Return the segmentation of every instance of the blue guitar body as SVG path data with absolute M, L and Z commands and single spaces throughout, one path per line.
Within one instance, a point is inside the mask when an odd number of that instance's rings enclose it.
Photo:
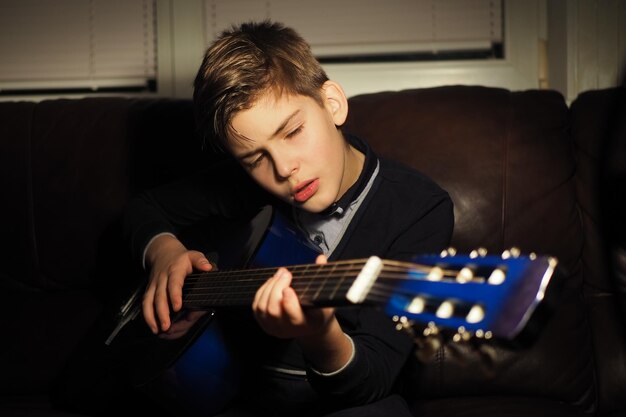
M 131 321 L 125 323 L 123 328 L 107 341 L 123 360 L 127 367 L 132 385 L 148 394 L 166 407 L 171 406 L 176 415 L 208 417 L 215 414 L 225 407 L 238 391 L 240 373 L 239 364 L 223 334 L 219 321 L 219 314 L 213 309 L 199 311 L 185 310 L 172 318 L 173 327 L 178 323 L 194 323 L 184 334 L 169 338 L 167 334 L 156 336 L 147 331 L 147 327 L 139 311 L 139 298 L 142 288 L 134 295 L 134 305 L 127 308 Z M 226 259 L 227 267 L 266 268 L 298 264 L 311 264 L 320 251 L 302 236 L 285 218 L 265 208 L 250 224 L 249 236 L 240 242 L 237 256 Z

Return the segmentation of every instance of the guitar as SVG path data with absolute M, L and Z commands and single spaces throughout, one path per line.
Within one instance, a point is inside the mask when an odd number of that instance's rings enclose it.
M 241 306 L 249 307 L 258 288 L 281 266 L 288 266 L 293 276 L 292 285 L 303 305 L 314 307 L 326 306 L 371 305 L 384 311 L 400 330 L 407 330 L 414 336 L 427 337 L 450 331 L 454 342 L 476 338 L 482 340 L 513 340 L 522 333 L 543 300 L 557 264 L 553 257 L 533 255 L 523 256 L 515 250 L 507 251 L 501 256 L 488 255 L 480 250 L 461 256 L 450 249 L 441 254 L 417 256 L 410 262 L 387 260 L 374 256 L 364 259 L 313 264 L 318 251 L 280 216 L 268 209 L 255 218 L 256 223 L 245 244 L 247 261 L 245 269 L 226 269 L 188 275 L 183 285 L 183 310 L 173 316 L 171 330 L 156 336 L 150 332 L 141 315 L 141 297 L 143 287 L 137 289 L 120 310 L 115 327 L 105 342 L 125 370 L 133 386 L 148 393 L 165 404 L 176 404 L 177 413 L 208 416 L 217 413 L 235 394 L 239 384 L 237 367 L 218 322 L 220 309 Z

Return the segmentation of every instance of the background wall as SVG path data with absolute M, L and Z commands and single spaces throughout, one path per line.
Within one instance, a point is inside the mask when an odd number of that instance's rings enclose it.
M 586 90 L 604 88 L 620 84 L 626 75 L 626 0 L 548 0 L 547 4 L 548 38 L 549 86 L 563 93 L 570 102 L 579 93 Z
M 349 96 L 370 92 L 455 84 L 485 85 L 516 90 L 547 88 L 559 90 L 570 103 L 581 91 L 610 87 L 617 84 L 626 71 L 626 0 L 504 0 L 504 59 L 332 64 L 324 65 L 330 77 L 340 82 Z M 156 69 L 152 58 L 150 81 L 156 76 L 156 92 L 108 92 L 98 86 L 91 87 L 92 91 L 73 93 L 66 91 L 60 93 L 35 96 L 31 90 L 26 94 L 11 96 L 11 91 L 20 90 L 19 85 L 33 85 L 29 78 L 4 80 L 0 85 L 0 100 L 39 100 L 56 96 L 77 97 L 84 95 L 144 95 L 185 98 L 192 97 L 192 82 L 206 47 L 212 40 L 207 27 L 211 28 L 211 0 L 145 0 L 125 3 L 113 3 L 118 15 L 106 15 L 108 23 L 99 24 L 87 43 L 106 38 L 123 39 L 109 47 L 119 53 L 129 40 L 114 27 L 116 22 L 128 17 L 126 12 L 120 12 L 121 6 L 136 5 L 138 13 L 156 17 L 144 21 L 143 34 L 156 32 L 156 41 L 150 37 L 149 53 L 156 49 Z M 0 49 L 9 55 L 14 51 L 28 51 L 24 68 L 37 69 L 48 78 L 52 75 L 42 66 L 48 59 L 15 40 L 38 36 L 42 29 L 41 22 L 21 15 L 22 21 L 11 13 L 11 6 L 20 7 L 25 4 L 33 11 L 42 10 L 39 0 L 4 1 L 0 20 L 13 29 L 0 39 Z M 103 0 L 76 0 L 62 2 L 70 8 L 59 13 L 100 12 L 110 4 Z M 63 42 L 59 40 L 64 28 L 60 27 L 51 32 L 54 36 L 45 37 L 35 43 L 39 51 L 54 53 Z M 69 18 L 75 25 L 87 24 L 89 19 Z M 100 62 L 105 69 L 112 60 L 105 55 Z M 79 83 L 90 85 L 91 78 L 84 78 Z M 433 0 L 431 7 L 447 5 Z M 90 31 L 81 29 L 80 34 L 86 36 Z M 255 5 L 272 3 L 259 0 Z M 243 8 L 226 2 L 232 8 Z M 142 26 L 131 24 L 130 29 Z M 5 63 L 18 62 L 6 59 Z M 327 13 L 334 12 L 330 6 Z M 306 2 L 313 0 L 292 0 Z
M 449 84 L 477 84 L 502 87 L 517 90 L 539 87 L 539 68 L 545 65 L 545 55 L 539 55 L 539 41 L 544 42 L 547 35 L 546 0 L 505 0 L 505 60 L 485 60 L 351 64 L 328 64 L 324 65 L 330 77 L 341 83 L 349 96 L 372 91 L 391 90 Z M 204 27 L 206 13 L 203 0 L 157 0 L 157 11 L 159 75 L 158 82 L 160 94 L 178 97 L 190 97 L 192 90 L 191 82 L 200 63 L 204 49 L 213 39 L 206 39 Z M 539 62 L 540 56 L 544 62 Z
M 518 90 L 538 88 L 558 89 L 570 103 L 581 91 L 610 87 L 618 84 L 620 76 L 625 72 L 626 52 L 626 0 L 505 0 L 505 60 L 426 62 L 422 63 L 328 64 L 324 66 L 330 77 L 342 83 L 349 96 L 367 92 L 452 84 L 478 84 Z M 200 63 L 204 48 L 212 39 L 204 39 L 203 0 L 158 0 L 159 94 L 189 98 L 192 90 L 191 81 Z

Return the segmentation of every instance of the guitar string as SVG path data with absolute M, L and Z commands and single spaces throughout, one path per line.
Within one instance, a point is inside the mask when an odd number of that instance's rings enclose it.
M 234 284 L 255 283 L 263 284 L 278 268 L 262 268 L 264 269 L 233 271 L 218 271 L 192 275 L 185 281 L 185 286 L 197 288 L 207 287 L 215 287 L 224 282 L 231 288 Z M 294 278 L 293 285 L 303 284 L 309 286 L 313 279 L 326 281 L 330 278 L 338 277 L 343 279 L 361 271 L 361 267 L 355 268 L 352 264 L 345 268 L 334 268 L 331 273 L 323 273 L 320 277 L 320 272 L 324 272 L 318 267 L 326 267 L 332 264 L 325 264 L 321 265 L 313 265 L 319 268 L 308 268 L 311 266 L 306 266 L 302 272 L 292 268 L 292 273 Z M 390 277 L 407 280 L 408 279 L 422 279 L 426 276 L 425 272 L 416 268 L 411 264 L 408 268 L 404 264 L 399 268 L 393 265 L 386 265 L 379 277 L 384 279 Z M 441 280 L 454 279 L 458 271 L 442 270 Z M 480 277 L 473 277 L 474 280 L 481 279 L 485 279 Z M 399 274 L 393 275 L 394 272 Z
M 212 271 L 203 273 L 191 274 L 187 277 L 186 282 L 193 282 L 197 279 L 199 280 L 208 278 L 211 279 L 217 279 L 223 277 L 227 277 L 231 278 L 233 275 L 241 279 L 251 278 L 255 279 L 262 275 L 266 279 L 272 276 L 278 269 L 278 267 L 273 267 L 269 268 L 254 268 L 238 270 Z M 311 269 L 316 269 L 316 271 L 321 268 L 335 266 L 335 269 L 344 265 L 348 265 L 350 267 L 355 266 L 360 269 L 359 265 L 364 265 L 364 261 L 363 264 L 349 263 L 347 261 L 328 264 L 318 264 L 296 265 L 290 266 L 288 267 L 295 276 L 303 272 L 306 272 Z
M 227 297 L 212 296 L 208 297 L 210 299 L 201 298 L 198 301 L 194 296 L 184 299 L 188 305 L 194 305 L 197 307 L 205 307 L 225 305 L 246 305 L 250 304 L 251 300 L 250 294 L 232 294 Z M 380 304 L 389 300 L 391 295 L 400 296 L 406 296 L 407 303 L 412 300 L 416 294 L 408 289 L 391 288 L 375 284 L 368 293 L 364 303 L 375 303 Z M 335 301 L 335 297 L 329 297 L 321 296 L 317 299 L 313 298 L 303 297 L 300 301 L 304 304 L 319 302 L 319 300 L 331 302 Z M 341 295 L 336 297 L 336 301 L 340 301 L 348 305 L 352 304 Z M 343 295 L 350 286 L 347 285 L 338 292 Z M 427 302 L 430 297 L 427 297 L 423 300 Z M 324 293 L 329 293 L 333 294 L 334 292 L 328 291 Z
M 194 286 L 194 293 L 185 295 L 185 302 L 190 303 L 201 303 L 210 300 L 215 303 L 223 302 L 228 304 L 237 302 L 246 303 L 250 302 L 258 287 L 248 282 L 246 286 L 241 285 L 237 286 L 235 291 L 231 291 L 225 294 L 216 290 L 224 288 L 218 285 L 204 285 L 198 289 Z M 304 282 L 301 280 L 295 281 L 292 286 L 301 299 L 301 301 L 309 302 L 313 302 L 320 299 L 331 301 L 335 298 L 341 299 L 354 282 L 353 278 L 347 281 L 345 275 L 340 275 L 324 282 L 329 288 L 316 290 L 314 296 L 307 293 L 310 282 Z M 391 273 L 385 272 L 380 274 L 378 278 L 388 280 L 382 282 L 377 281 L 367 295 L 368 300 L 373 301 L 381 301 L 387 299 L 391 294 L 413 296 L 416 294 L 409 288 L 403 288 L 393 284 L 388 284 L 389 280 L 406 282 L 406 270 L 399 273 Z
M 228 283 L 228 287 L 232 287 L 236 284 L 239 292 L 248 287 L 250 295 L 256 292 L 259 286 L 268 279 L 270 273 L 274 273 L 278 268 L 268 269 L 264 268 L 259 270 L 249 271 L 242 274 L 235 272 L 236 279 L 234 280 L 230 277 L 228 273 L 216 279 L 204 279 L 201 284 L 196 283 L 193 287 L 195 294 L 200 290 L 213 290 L 211 296 L 214 298 L 233 299 L 236 294 L 232 293 L 220 296 L 222 287 L 219 285 L 223 282 Z M 321 265 L 314 265 L 300 266 L 292 269 L 294 274 L 293 286 L 298 289 L 300 293 L 307 292 L 311 284 L 320 285 L 318 284 L 329 285 L 333 284 L 333 278 L 338 275 L 342 280 L 352 271 L 351 266 L 354 263 L 345 262 L 334 264 L 324 264 L 324 266 L 329 266 L 333 269 L 331 274 L 324 273 L 320 278 Z M 334 284 L 334 292 L 341 291 L 340 285 L 341 281 Z M 313 288 L 317 292 L 312 298 L 327 294 L 321 294 L 321 289 Z M 317 277 L 318 279 L 314 281 L 312 277 Z M 348 268 L 343 268 L 344 265 L 348 265 Z M 263 270 L 263 274 L 258 273 Z
M 335 261 L 324 264 L 306 264 L 288 265 L 284 267 L 292 271 L 307 271 L 313 269 L 334 267 L 332 266 L 341 267 L 346 266 L 361 269 L 367 263 L 368 259 L 364 259 L 344 261 Z M 270 273 L 278 269 L 278 265 L 273 267 L 264 267 L 228 270 L 219 270 L 195 273 L 188 275 L 189 278 L 200 277 L 210 274 L 237 274 L 258 273 Z M 388 260 L 383 260 L 382 263 L 387 268 L 396 267 L 404 269 L 422 271 L 428 271 L 432 270 L 434 266 L 428 265 L 424 265 L 408 262 Z
M 243 282 L 238 282 L 225 286 L 218 283 L 208 283 L 208 285 L 194 286 L 192 289 L 194 294 L 202 295 L 207 294 L 215 294 L 215 290 L 233 289 L 229 292 L 221 292 L 227 294 L 232 294 L 241 293 L 248 289 L 255 291 L 258 287 L 255 282 L 248 281 Z M 412 281 L 406 277 L 406 273 L 381 273 L 376 282 L 377 288 L 383 288 L 396 289 L 398 283 L 408 282 Z M 340 275 L 323 281 L 323 284 L 327 286 L 336 286 L 340 285 L 344 288 L 350 288 L 354 282 L 354 279 L 347 280 L 345 276 Z M 314 281 L 309 281 L 305 282 L 301 280 L 293 281 L 291 286 L 298 292 L 306 290 L 311 284 L 319 284 Z M 484 279 L 479 277 L 476 281 L 483 283 Z M 415 279 L 415 281 L 426 281 L 422 279 Z M 442 281 L 452 280 L 451 277 Z M 265 281 L 258 281 L 261 283 Z
M 206 276 L 205 279 L 185 282 L 185 288 L 193 288 L 194 290 L 207 289 L 222 290 L 226 288 L 238 286 L 250 285 L 254 286 L 258 284 L 259 286 L 270 277 L 266 274 L 251 274 L 243 278 L 239 277 L 232 278 L 227 276 L 213 277 Z M 313 284 L 326 283 L 335 279 L 343 279 L 352 278 L 362 269 L 345 269 L 341 270 L 336 270 L 331 274 L 324 274 L 320 276 L 319 271 L 311 271 L 308 273 L 294 275 L 292 283 L 292 288 L 305 287 Z M 424 280 L 427 275 L 419 271 L 399 269 L 386 269 L 376 278 L 389 281 L 399 280 L 403 281 L 418 280 Z M 442 281 L 454 280 L 456 276 L 455 271 L 443 271 L 441 278 Z M 484 277 L 473 277 L 473 281 L 484 281 Z
M 260 280 L 263 282 L 272 276 L 276 272 L 278 268 L 262 268 L 258 269 L 225 271 L 213 271 L 197 274 L 190 274 L 184 284 L 197 285 L 198 282 L 211 283 L 226 281 L 230 283 L 235 282 L 255 281 Z M 295 280 L 304 280 L 312 275 L 316 277 L 322 272 L 330 266 L 334 266 L 332 274 L 322 274 L 321 278 L 336 275 L 337 273 L 345 275 L 349 273 L 353 274 L 362 271 L 362 266 L 351 264 L 346 268 L 342 268 L 341 264 L 312 264 L 312 265 L 289 267 Z M 433 268 L 427 267 L 420 267 L 413 264 L 384 264 L 384 271 L 399 271 L 410 277 L 423 276 L 425 272 L 429 271 Z M 442 270 L 443 278 L 454 277 L 458 271 L 450 270 Z
M 317 274 L 308 276 L 295 276 L 292 282 L 292 287 L 297 290 L 306 291 L 312 285 L 314 285 L 313 291 L 319 292 L 318 288 L 321 286 L 336 286 L 349 279 L 347 286 L 351 286 L 353 282 L 353 271 L 359 272 L 361 270 L 344 270 L 339 273 L 327 274 L 319 278 Z M 196 293 L 200 293 L 205 290 L 212 291 L 218 291 L 230 288 L 240 289 L 247 288 L 257 289 L 261 284 L 267 280 L 267 276 L 258 276 L 258 279 L 252 279 L 253 277 L 243 280 L 228 280 L 227 278 L 216 280 L 206 280 L 192 284 L 187 282 L 185 289 L 191 289 Z M 377 280 L 394 281 L 407 281 L 407 275 L 409 280 L 421 278 L 414 273 L 408 275 L 405 271 L 385 271 L 378 275 Z

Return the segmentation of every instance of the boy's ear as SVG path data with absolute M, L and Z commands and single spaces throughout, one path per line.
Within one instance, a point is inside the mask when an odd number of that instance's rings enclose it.
M 323 84 L 322 89 L 324 95 L 326 107 L 330 111 L 336 126 L 341 126 L 346 120 L 348 112 L 348 103 L 347 98 L 343 89 L 338 83 L 328 80 Z

